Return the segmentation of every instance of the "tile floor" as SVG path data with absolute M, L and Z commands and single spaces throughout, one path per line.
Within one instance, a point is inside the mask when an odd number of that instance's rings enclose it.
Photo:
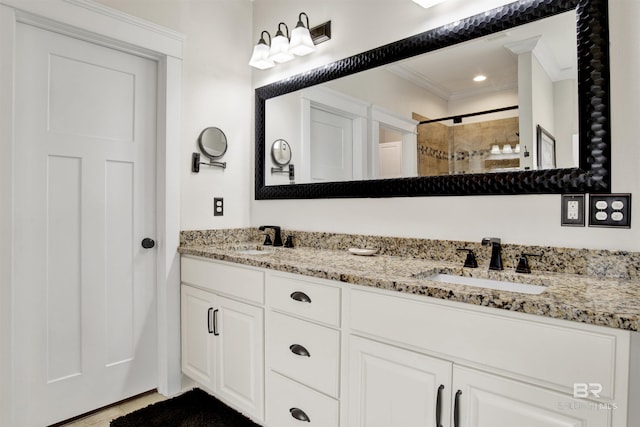
M 92 413 L 84 417 L 59 425 L 61 427 L 108 427 L 111 420 L 149 405 L 166 399 L 167 398 L 154 391 L 141 395 L 106 408 L 97 412 Z

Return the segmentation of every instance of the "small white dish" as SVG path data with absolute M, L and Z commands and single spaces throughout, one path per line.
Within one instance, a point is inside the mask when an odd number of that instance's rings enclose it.
M 514 151 L 514 153 L 520 153 L 520 144 L 516 144 Z
M 348 251 L 352 254 L 362 256 L 369 256 L 374 255 L 378 251 L 377 249 L 359 248 L 349 248 Z
M 492 153 L 490 154 L 500 154 L 500 149 L 499 145 L 493 145 L 490 152 Z
M 507 144 L 505 144 L 502 149 L 502 153 L 507 154 L 513 153 L 511 145 Z

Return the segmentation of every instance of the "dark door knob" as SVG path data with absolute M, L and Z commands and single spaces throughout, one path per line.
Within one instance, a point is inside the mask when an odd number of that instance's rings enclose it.
M 154 247 L 155 246 L 155 242 L 153 239 L 149 238 L 144 238 L 141 243 L 141 246 L 146 249 L 150 249 Z

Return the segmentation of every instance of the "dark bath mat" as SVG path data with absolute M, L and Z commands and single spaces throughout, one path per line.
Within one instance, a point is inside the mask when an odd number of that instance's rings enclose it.
M 200 389 L 196 388 L 176 397 L 160 402 L 151 405 L 111 421 L 110 427 L 236 427 L 259 427 L 255 423 Z

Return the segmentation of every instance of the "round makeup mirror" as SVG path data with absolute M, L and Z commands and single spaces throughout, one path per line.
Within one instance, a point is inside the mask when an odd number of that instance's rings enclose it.
M 223 131 L 216 127 L 208 127 L 202 131 L 198 139 L 199 147 L 202 153 L 207 157 L 211 159 L 216 159 L 222 157 L 225 153 L 227 149 L 227 138 Z
M 274 163 L 282 167 L 287 165 L 290 163 L 292 156 L 290 145 L 284 139 L 279 139 L 274 141 L 271 147 L 271 156 Z

